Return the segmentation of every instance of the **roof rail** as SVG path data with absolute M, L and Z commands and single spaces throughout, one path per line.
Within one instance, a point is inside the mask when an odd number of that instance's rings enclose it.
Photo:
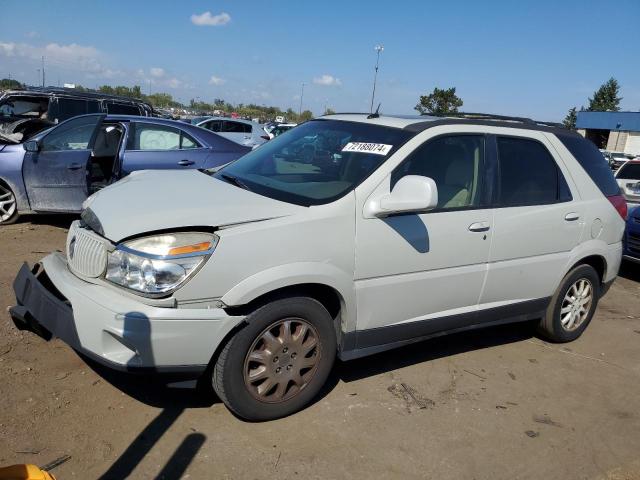
M 523 123 L 533 125 L 538 125 L 552 127 L 566 128 L 562 123 L 541 121 L 535 120 L 525 117 L 508 116 L 485 113 L 465 112 L 454 112 L 456 113 L 438 114 L 428 114 L 431 116 L 445 118 L 450 117 L 477 120 L 491 120 Z

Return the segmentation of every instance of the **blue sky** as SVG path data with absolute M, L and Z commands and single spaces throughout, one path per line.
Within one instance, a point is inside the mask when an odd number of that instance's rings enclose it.
M 168 1 L 2 0 L 2 27 L 0 31 L 0 75 L 35 84 L 41 55 L 46 55 L 47 84 L 77 83 L 92 87 L 106 83 L 143 86 L 143 90 L 166 91 L 181 100 L 223 98 L 234 103 L 256 103 L 298 109 L 301 82 L 305 82 L 304 107 L 321 114 L 325 105 L 339 111 L 369 111 L 376 43 L 383 45 L 376 98 L 385 113 L 412 113 L 419 96 L 434 89 L 455 86 L 464 103 L 463 110 L 527 116 L 549 120 L 561 120 L 569 107 L 583 105 L 598 86 L 613 75 L 621 83 L 624 110 L 640 110 L 640 0 L 595 1 L 423 1 L 246 0 Z

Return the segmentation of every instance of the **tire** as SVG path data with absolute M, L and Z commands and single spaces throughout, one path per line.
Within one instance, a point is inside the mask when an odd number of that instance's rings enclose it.
M 548 340 L 559 343 L 569 342 L 578 338 L 588 326 L 596 310 L 600 294 L 600 278 L 593 267 L 583 264 L 574 268 L 565 276 L 553 297 L 544 317 L 538 327 L 538 332 Z M 590 299 L 587 303 L 587 289 L 590 293 Z
M 331 316 L 321 303 L 308 297 L 294 297 L 274 301 L 257 309 L 245 318 L 247 325 L 236 333 L 222 349 L 215 362 L 212 374 L 212 384 L 216 393 L 229 409 L 244 420 L 261 421 L 276 419 L 295 413 L 307 405 L 318 393 L 325 383 L 333 365 L 336 354 L 336 337 Z
M 7 225 L 15 223 L 19 216 L 17 206 L 17 201 L 15 195 L 9 187 L 0 181 L 0 225 Z

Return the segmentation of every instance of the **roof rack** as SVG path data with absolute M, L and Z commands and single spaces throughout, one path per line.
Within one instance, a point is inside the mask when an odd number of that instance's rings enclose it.
M 566 128 L 562 123 L 541 121 L 530 119 L 532 118 L 500 115 L 486 113 L 464 112 L 455 112 L 457 113 L 437 114 L 429 114 L 429 116 L 444 118 L 460 118 L 474 120 L 491 120 L 522 123 L 532 125 L 537 125 L 549 127 Z

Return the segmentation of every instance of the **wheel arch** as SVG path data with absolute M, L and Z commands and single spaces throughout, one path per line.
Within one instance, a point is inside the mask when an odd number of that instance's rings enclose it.
M 594 268 L 597 273 L 602 285 L 606 277 L 607 271 L 607 262 L 604 256 L 600 255 L 594 254 L 582 258 L 573 264 L 569 270 L 570 271 L 577 267 L 581 265 L 589 265 Z

